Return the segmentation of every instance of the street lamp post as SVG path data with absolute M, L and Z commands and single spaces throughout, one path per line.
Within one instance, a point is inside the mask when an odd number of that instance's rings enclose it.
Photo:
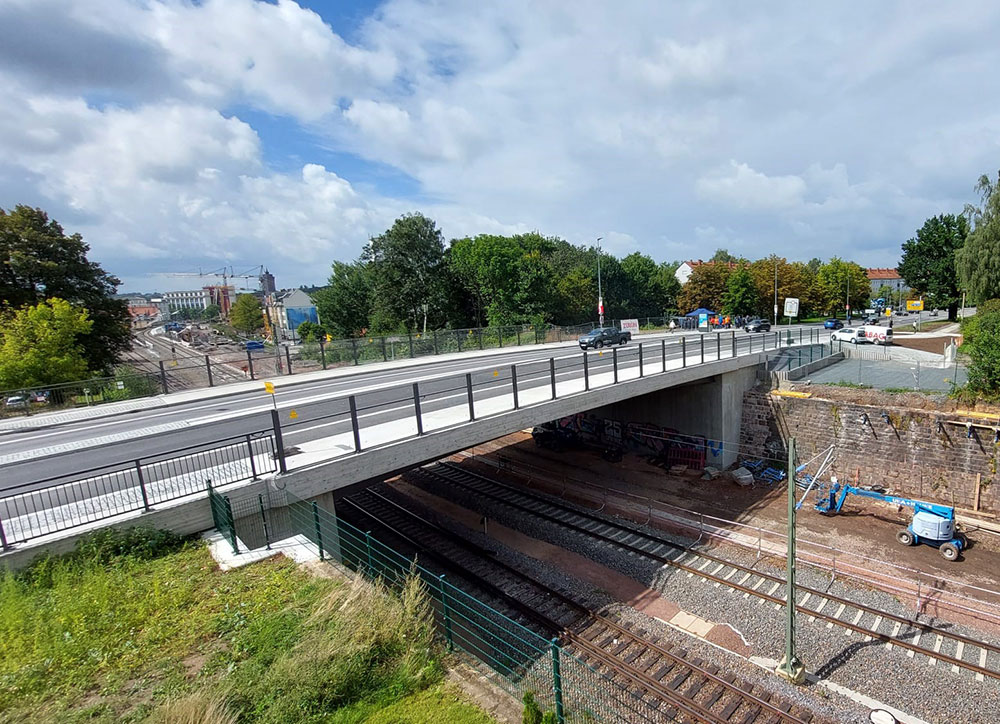
M 845 307 L 846 311 L 846 321 L 849 326 L 850 322 L 850 316 L 851 318 L 850 309 L 850 271 L 848 268 L 847 279 L 847 284 L 846 303 Z
M 599 297 L 598 301 L 599 319 L 599 326 L 603 328 L 604 326 L 604 310 L 601 280 L 601 251 L 600 242 L 604 237 L 598 237 L 596 241 L 597 242 L 598 268 L 598 287 Z
M 774 304 L 773 311 L 774 309 L 773 323 L 777 328 L 778 322 L 778 260 L 775 256 L 774 275 Z

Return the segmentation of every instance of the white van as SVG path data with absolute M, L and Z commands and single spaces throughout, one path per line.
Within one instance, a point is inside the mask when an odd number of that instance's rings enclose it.
M 892 338 L 893 332 L 891 328 L 874 325 L 865 325 L 860 329 L 864 329 L 865 341 L 878 345 L 888 345 L 892 344 Z

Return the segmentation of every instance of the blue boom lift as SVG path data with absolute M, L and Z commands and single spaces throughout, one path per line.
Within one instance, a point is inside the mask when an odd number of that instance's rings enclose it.
M 963 535 L 955 532 L 955 519 L 954 508 L 946 506 L 889 495 L 849 485 L 842 485 L 838 482 L 831 485 L 827 499 L 821 501 L 814 507 L 820 512 L 826 514 L 836 514 L 840 512 L 848 493 L 870 498 L 913 509 L 913 517 L 908 527 L 897 532 L 896 538 L 899 543 L 906 546 L 924 544 L 937 547 L 942 557 L 949 561 L 955 561 L 967 544 Z

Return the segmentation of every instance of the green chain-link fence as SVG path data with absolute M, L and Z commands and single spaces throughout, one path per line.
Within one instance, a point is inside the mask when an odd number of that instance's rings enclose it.
M 470 655 L 486 666 L 491 680 L 519 700 L 530 690 L 543 709 L 554 711 L 561 722 L 648 722 L 664 720 L 663 714 L 647 703 L 638 694 L 615 682 L 557 644 L 487 605 L 439 575 L 430 571 L 376 539 L 373 535 L 337 518 L 314 502 L 303 501 L 288 493 L 287 517 L 289 533 L 302 535 L 318 547 L 321 558 L 340 564 L 371 579 L 380 577 L 391 585 L 399 585 L 411 574 L 421 577 L 432 603 L 436 625 L 449 650 L 458 650 Z

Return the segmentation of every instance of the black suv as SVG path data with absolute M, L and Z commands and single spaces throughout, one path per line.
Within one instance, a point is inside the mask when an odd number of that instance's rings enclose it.
M 598 348 L 620 344 L 624 344 L 631 340 L 631 332 L 622 331 L 615 327 L 605 327 L 601 328 L 597 328 L 580 337 L 578 341 L 580 348 L 585 350 L 589 348 Z
M 763 332 L 770 331 L 771 327 L 770 322 L 757 318 L 759 319 L 752 319 L 744 325 L 744 331 L 749 333 L 752 332 Z

